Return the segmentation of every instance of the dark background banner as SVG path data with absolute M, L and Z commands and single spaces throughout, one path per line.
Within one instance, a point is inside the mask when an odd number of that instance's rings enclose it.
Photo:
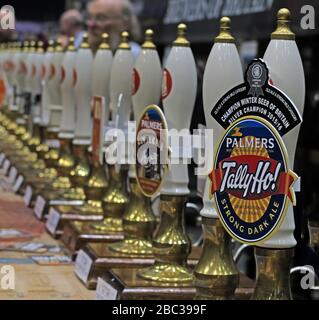
M 305 0 L 196 0 L 144 0 L 143 3 L 136 1 L 140 10 L 139 14 L 143 23 L 144 27 L 153 27 L 157 32 L 157 41 L 161 43 L 169 43 L 174 39 L 176 31 L 176 25 L 181 22 L 185 22 L 189 26 L 188 37 L 192 42 L 211 42 L 218 30 L 218 21 L 220 17 L 226 15 L 232 17 L 232 29 L 237 38 L 244 40 L 269 38 L 269 34 L 274 30 L 277 10 L 285 6 L 290 9 L 292 13 L 292 27 L 297 36 L 301 36 L 307 34 L 307 36 L 318 34 L 319 25 L 313 30 L 303 30 L 300 25 L 301 20 L 304 15 L 300 12 L 303 5 L 312 5 L 319 16 L 319 1 L 315 0 L 303 1 Z

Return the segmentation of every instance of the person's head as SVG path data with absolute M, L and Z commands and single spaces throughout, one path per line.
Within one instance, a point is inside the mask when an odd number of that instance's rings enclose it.
M 116 48 L 120 41 L 120 36 L 123 31 L 129 31 L 131 35 L 132 40 L 138 41 L 140 36 L 140 29 L 139 24 L 131 3 L 127 0 L 93 0 L 88 3 L 87 9 L 88 13 L 87 25 L 88 27 L 90 45 L 93 51 L 96 51 L 101 41 L 101 37 L 103 33 L 108 32 L 110 39 L 110 44 L 113 50 Z
M 61 34 L 69 37 L 71 36 L 75 36 L 77 32 L 79 32 L 83 27 L 83 18 L 81 14 L 78 10 L 74 9 L 70 9 L 70 10 L 65 11 L 60 18 L 59 24 L 60 32 Z

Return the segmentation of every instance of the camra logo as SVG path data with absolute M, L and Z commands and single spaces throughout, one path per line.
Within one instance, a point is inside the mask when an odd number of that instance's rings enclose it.
M 230 126 L 226 131 L 217 151 L 213 170 L 209 176 L 211 181 L 211 195 L 214 195 L 219 215 L 224 226 L 231 236 L 243 243 L 254 244 L 265 240 L 272 235 L 282 222 L 287 208 L 287 201 L 296 202 L 292 187 L 297 177 L 293 172 L 288 169 L 288 158 L 284 143 L 274 127 L 268 122 L 257 116 L 242 117 Z
M 15 28 L 15 12 L 13 7 L 9 5 L 4 5 L 6 6 L 2 6 L 0 10 L 0 28 L 3 30 L 14 30 Z

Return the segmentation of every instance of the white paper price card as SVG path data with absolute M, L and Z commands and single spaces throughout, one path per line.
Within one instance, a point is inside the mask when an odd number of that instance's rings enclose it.
M 8 180 L 11 185 L 14 184 L 15 181 L 17 177 L 18 172 L 16 168 L 17 167 L 12 166 L 10 169 L 9 173 Z
M 117 298 L 118 293 L 116 289 L 111 286 L 111 285 L 101 278 L 99 277 L 98 279 L 96 291 L 96 299 L 99 300 L 116 300 Z
M 0 165 L 1 167 L 5 158 L 5 154 L 4 153 L 0 153 Z
M 24 181 L 24 177 L 21 175 L 19 175 L 17 179 L 16 179 L 14 184 L 12 188 L 12 189 L 14 192 L 18 192 L 22 185 Z
M 46 202 L 44 198 L 41 196 L 37 196 L 36 203 L 35 202 L 34 212 L 37 218 L 38 217 L 40 219 L 42 218 L 44 209 L 45 207 Z
M 33 193 L 33 191 L 31 187 L 31 186 L 28 185 L 26 188 L 24 196 L 24 202 L 26 206 L 29 206 L 31 202 Z
M 87 282 L 91 267 L 93 262 L 89 255 L 87 254 L 82 250 L 80 250 L 77 256 L 75 263 L 75 274 L 85 283 Z
M 7 159 L 4 161 L 3 170 L 4 175 L 7 175 L 9 169 L 11 164 L 9 160 Z
M 60 216 L 59 212 L 55 209 L 54 208 L 50 208 L 47 221 L 46 223 L 46 227 L 48 231 L 52 234 L 55 234 L 57 228 L 60 220 Z

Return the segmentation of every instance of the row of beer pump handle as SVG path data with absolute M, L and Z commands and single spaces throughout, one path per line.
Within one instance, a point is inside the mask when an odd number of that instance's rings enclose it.
M 73 139 L 73 145 L 91 145 L 92 126 L 90 105 L 93 96 L 103 96 L 105 103 L 105 126 L 116 126 L 124 130 L 131 117 L 131 108 L 133 107 L 134 119 L 138 119 L 147 105 L 159 105 L 161 98 L 168 129 L 189 129 L 197 92 L 197 74 L 195 60 L 186 33 L 186 25 L 181 23 L 178 27 L 178 35 L 172 46 L 163 71 L 153 38 L 153 30 L 147 30 L 140 54 L 135 61 L 130 49 L 128 32 L 122 32 L 122 40 L 114 56 L 108 44 L 108 35 L 103 33 L 101 45 L 95 55 L 91 51 L 88 42 L 88 34 L 84 34 L 82 44 L 78 50 L 74 47 L 72 38 L 65 52 L 58 41 L 56 45 L 50 40 L 48 50 L 44 53 L 42 42 L 37 42 L 37 50 L 34 42 L 24 44 L 23 49 L 18 45 L 2 50 L 0 64 L 6 75 L 9 92 L 14 87 L 14 95 L 11 91 L 10 105 L 24 114 L 24 91 L 29 93 L 32 122 L 46 126 L 49 132 L 58 132 L 60 138 Z M 244 82 L 243 70 L 235 39 L 230 32 L 231 19 L 223 16 L 220 20 L 220 31 L 208 57 L 203 80 L 203 104 L 207 129 L 213 129 L 212 146 L 217 146 L 225 130 L 211 115 L 212 108 L 228 90 Z M 303 66 L 293 33 L 290 28 L 290 13 L 288 9 L 280 9 L 277 18 L 278 28 L 271 34 L 271 39 L 263 58 L 267 65 L 272 83 L 289 97 L 302 117 L 305 97 L 305 84 Z M 289 203 L 286 215 L 279 229 L 273 236 L 259 245 L 260 251 L 255 255 L 266 257 L 264 249 L 288 251 L 295 246 L 293 206 Z M 224 230 L 220 234 L 215 230 L 222 230 L 214 201 L 210 196 L 210 182 L 207 176 L 203 198 L 203 207 L 201 211 L 204 233 L 212 232 L 216 238 L 214 245 L 221 247 L 226 246 L 228 235 Z M 171 164 L 161 188 L 161 195 L 172 197 L 186 197 L 189 193 L 188 168 L 186 164 Z M 283 137 L 290 163 L 290 169 L 294 167 L 294 159 L 299 131 L 299 125 Z M 205 239 L 204 244 L 204 252 L 195 270 L 196 280 L 205 289 L 205 281 L 199 276 L 207 273 L 207 253 L 205 248 L 209 240 Z M 229 278 L 234 287 L 237 280 L 237 273 L 232 262 L 227 261 L 227 266 L 221 262 L 222 267 L 228 268 L 225 272 L 233 276 Z M 41 104 L 38 98 L 41 94 L 42 98 Z M 209 150 L 212 155 L 215 150 Z M 214 230 L 209 230 L 212 225 Z

